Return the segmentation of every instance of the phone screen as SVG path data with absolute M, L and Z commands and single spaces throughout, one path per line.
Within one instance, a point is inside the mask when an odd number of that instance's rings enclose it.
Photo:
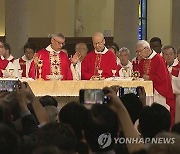
M 81 89 L 80 92 L 80 103 L 85 104 L 94 104 L 98 103 L 99 104 L 103 104 L 104 102 L 104 93 L 102 89 Z
M 16 80 L 0 80 L 0 91 L 3 92 L 12 92 L 16 90 L 16 85 L 17 85 L 20 83 Z
M 133 94 L 138 95 L 137 88 L 135 87 L 121 87 L 119 90 L 119 96 L 126 95 L 124 94 L 135 93 Z

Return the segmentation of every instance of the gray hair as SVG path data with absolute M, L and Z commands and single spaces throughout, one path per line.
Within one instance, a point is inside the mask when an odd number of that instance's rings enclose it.
M 137 45 L 143 45 L 141 46 L 146 47 L 150 48 L 150 44 L 146 41 L 145 40 L 142 40 L 138 41 Z
M 65 37 L 62 33 L 58 32 L 57 33 L 51 34 L 51 38 L 58 37 L 63 38 L 61 39 L 65 39 Z
M 128 48 L 124 47 L 122 47 L 121 49 L 120 47 L 119 53 L 122 52 L 128 52 L 126 53 L 130 54 L 130 52 Z
M 164 51 L 168 49 L 171 49 L 171 47 L 174 53 L 175 56 L 176 54 L 176 49 L 171 45 L 166 45 L 168 46 L 164 46 L 162 49 L 162 52 L 164 55 Z

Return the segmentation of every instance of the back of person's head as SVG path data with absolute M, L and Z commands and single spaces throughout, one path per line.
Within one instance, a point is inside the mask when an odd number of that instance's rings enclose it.
M 141 110 L 143 107 L 143 105 L 138 96 L 132 93 L 128 94 L 126 94 L 122 96 L 121 95 L 121 99 L 128 112 L 133 123 L 134 124 L 138 118 Z
M 53 146 L 40 146 L 42 147 L 37 147 L 33 152 L 32 154 L 33 154 L 66 154 L 61 152 L 61 153 L 60 152 L 60 151 L 57 147 Z
M 159 143 L 152 143 L 148 145 L 148 154 L 179 154 L 180 152 L 180 137 L 179 135 L 167 132 L 162 132 L 158 134 L 154 137 L 158 139 L 159 137 Z
M 160 53 L 161 52 L 162 44 L 161 39 L 158 37 L 153 37 L 152 39 L 151 37 L 150 44 L 151 50 L 152 48 L 155 52 Z
M 139 120 L 139 125 L 140 131 L 144 138 L 150 138 L 154 137 L 157 133 L 164 131 L 169 131 L 170 129 L 171 118 L 170 113 L 165 107 L 159 104 L 155 103 L 154 102 L 151 106 L 147 106 L 142 109 L 140 113 Z
M 44 107 L 47 113 L 50 120 L 50 122 L 57 122 L 58 120 L 58 115 L 59 111 L 58 108 L 52 105 L 48 106 L 46 106 Z
M 48 146 L 50 145 L 58 147 L 60 151 L 61 150 L 64 151 L 69 152 L 69 154 L 73 153 L 75 150 L 76 144 L 77 142 L 75 134 L 72 128 L 68 125 L 61 123 L 48 123 L 48 124 L 44 126 L 40 129 L 37 137 L 38 145 L 41 146 Z
M 85 131 L 85 137 L 90 148 L 93 152 L 105 152 L 113 149 L 114 139 L 116 136 L 119 129 L 118 117 L 117 116 L 108 106 L 99 104 L 94 104 L 90 110 L 89 113 L 89 117 L 87 120 L 87 125 Z
M 18 135 L 9 127 L 3 124 L 0 124 L 0 153 L 5 154 L 16 154 L 20 152 L 20 139 Z
M 56 99 L 52 96 L 46 95 L 47 96 L 43 96 L 39 98 L 39 100 L 41 104 L 43 107 L 51 105 L 57 107 L 58 105 L 58 103 Z
M 71 125 L 71 126 L 74 130 L 78 140 L 82 139 L 83 135 L 82 132 L 84 130 L 85 126 L 88 116 L 88 111 L 85 106 L 82 105 L 78 103 L 74 102 L 69 102 L 68 104 L 64 105 L 61 109 L 59 113 L 59 121 L 67 124 Z
M 180 135 L 180 122 L 176 123 L 175 123 L 172 128 L 171 131 L 172 133 L 176 133 Z

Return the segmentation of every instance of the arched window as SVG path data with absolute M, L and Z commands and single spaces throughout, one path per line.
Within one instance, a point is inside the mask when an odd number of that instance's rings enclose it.
M 147 0 L 139 0 L 139 18 L 138 33 L 138 39 L 141 40 L 146 40 L 147 38 Z

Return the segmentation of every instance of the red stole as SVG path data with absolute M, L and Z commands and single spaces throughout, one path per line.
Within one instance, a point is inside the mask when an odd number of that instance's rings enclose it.
M 98 76 L 99 75 L 98 71 L 100 68 L 101 61 L 102 55 L 103 54 L 98 54 L 96 55 L 95 66 L 94 71 L 94 75 Z
M 175 66 L 172 66 L 172 69 L 171 74 L 174 76 L 178 77 L 180 69 L 180 62 L 177 62 L 179 63 Z
M 2 71 L 1 70 L 4 70 L 7 66 L 9 62 L 9 61 L 5 59 L 3 61 L 0 56 L 0 73 L 0 77 L 2 77 Z
M 133 69 L 133 71 L 139 71 L 139 64 L 140 62 L 137 57 L 136 57 L 134 61 L 132 61 Z
M 22 76 L 22 77 L 26 77 L 26 61 L 25 61 L 21 58 L 19 58 L 19 64 L 21 68 L 22 71 L 23 69 Z

